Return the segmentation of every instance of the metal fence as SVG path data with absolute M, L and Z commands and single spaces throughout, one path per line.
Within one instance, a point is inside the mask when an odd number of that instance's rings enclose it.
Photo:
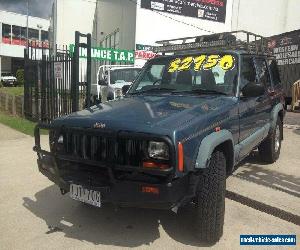
M 91 68 L 90 61 L 90 57 L 86 59 L 81 59 L 78 52 L 80 47 L 86 47 L 90 46 L 90 41 L 86 44 L 79 42 L 81 36 L 91 36 L 89 35 L 83 35 L 76 31 L 75 53 L 73 55 L 67 46 L 57 47 L 53 49 L 47 49 L 31 44 L 25 49 L 24 56 L 25 60 L 24 106 L 24 114 L 26 118 L 35 121 L 49 123 L 56 118 L 82 109 L 90 105 L 89 92 Z

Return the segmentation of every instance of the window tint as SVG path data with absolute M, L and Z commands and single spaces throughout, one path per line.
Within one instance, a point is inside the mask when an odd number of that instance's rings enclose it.
M 255 59 L 256 71 L 256 75 L 257 79 L 256 79 L 258 84 L 262 84 L 263 86 L 268 87 L 271 85 L 270 77 L 268 69 L 266 62 L 263 58 L 257 58 Z
M 252 57 L 248 57 L 246 56 L 242 58 L 241 75 L 241 85 L 240 89 L 241 89 L 250 82 L 255 82 L 256 78 L 255 68 L 254 64 L 253 59 Z
M 277 64 L 275 60 L 270 60 L 268 61 L 269 65 L 270 71 L 272 75 L 273 83 L 275 85 L 277 85 L 281 83 L 280 76 Z

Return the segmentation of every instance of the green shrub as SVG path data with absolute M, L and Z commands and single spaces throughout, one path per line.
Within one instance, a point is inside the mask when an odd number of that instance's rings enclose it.
M 4 87 L 3 86 L 1 79 L 0 82 L 0 88 Z
M 18 85 L 23 86 L 24 84 L 24 69 L 18 69 L 16 73 L 16 76 Z

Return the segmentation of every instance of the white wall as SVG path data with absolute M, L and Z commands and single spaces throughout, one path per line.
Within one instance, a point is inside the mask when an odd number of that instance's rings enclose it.
M 23 26 L 21 27 L 26 27 L 26 24 L 27 16 L 16 13 L 11 12 L 3 11 L 0 10 L 0 22 L 12 25 Z M 42 26 L 42 30 L 46 30 L 47 31 L 49 27 L 49 20 L 36 17 L 29 16 L 28 21 L 28 26 L 29 28 L 38 29 L 38 27 L 36 26 L 40 25 Z
M 208 34 L 210 33 L 200 30 L 203 29 L 211 31 L 216 33 L 220 32 L 231 31 L 232 0 L 227 0 L 226 20 L 225 23 L 214 22 L 197 18 L 187 17 L 179 15 L 174 15 L 163 12 L 156 13 L 150 10 L 141 8 L 140 6 L 141 0 L 138 0 L 137 14 L 136 25 L 136 44 L 155 45 L 155 41 L 174 38 L 194 36 Z M 197 28 L 181 23 L 181 22 L 190 23 L 202 29 Z M 172 20 L 168 17 L 178 20 L 179 22 Z
M 97 13 L 95 17 L 98 21 L 97 25 L 98 27 L 98 31 L 94 32 L 92 36 L 97 37 L 97 44 L 101 41 L 108 35 L 115 31 L 118 28 L 120 36 L 119 39 L 120 41 L 119 48 L 131 50 L 135 49 L 135 42 L 136 6 L 133 2 L 126 0 L 98 0 Z M 101 35 L 101 31 L 103 34 Z
M 88 33 L 92 33 L 93 27 L 93 22 L 94 14 L 96 6 L 96 0 L 57 0 L 57 16 L 56 23 L 57 27 L 56 34 L 56 43 L 59 45 L 65 45 L 74 44 L 75 40 L 75 30 L 85 34 Z
M 294 30 L 300 28 L 300 0 L 246 0 L 234 0 L 233 9 L 232 30 L 245 30 L 259 34 L 265 36 L 270 36 Z
M 291 31 L 295 30 L 300 29 L 300 1 L 298 0 L 288 0 L 287 15 L 287 20 L 285 26 L 285 31 Z

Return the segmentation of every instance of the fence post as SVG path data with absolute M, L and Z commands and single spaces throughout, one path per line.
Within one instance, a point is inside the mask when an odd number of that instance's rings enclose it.
M 73 57 L 73 78 L 72 85 L 73 83 L 72 105 L 72 111 L 75 112 L 79 110 L 79 50 L 80 34 L 77 30 L 75 33 L 75 45 Z
M 87 108 L 91 106 L 90 104 L 91 86 L 91 34 L 87 34 L 87 74 L 86 78 L 87 80 L 86 99 L 85 108 Z

